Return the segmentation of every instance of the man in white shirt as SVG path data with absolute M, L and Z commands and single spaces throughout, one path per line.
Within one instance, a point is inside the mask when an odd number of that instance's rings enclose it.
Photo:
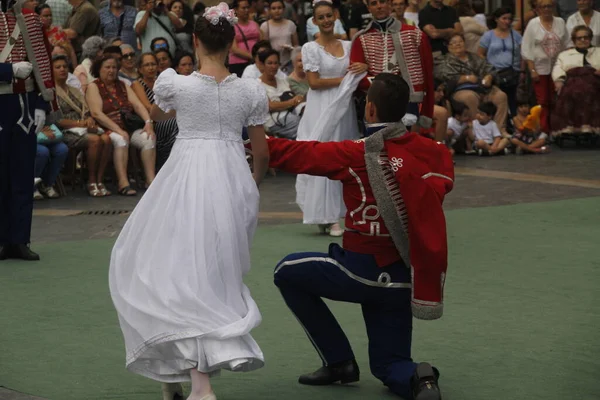
M 574 45 L 570 37 L 575 26 L 583 25 L 588 26 L 593 32 L 593 36 L 591 44 L 592 46 L 596 47 L 600 46 L 600 12 L 593 10 L 593 0 L 577 0 L 578 11 L 569 17 L 566 24 L 567 32 L 569 36 L 568 47 L 573 47 Z
M 135 32 L 141 40 L 142 48 L 142 52 L 151 52 L 150 48 L 152 40 L 157 37 L 162 37 L 166 38 L 169 44 L 169 49 L 172 57 L 175 58 L 176 44 L 173 30 L 182 28 L 183 24 L 177 16 L 169 11 L 162 0 L 147 0 L 145 4 L 145 10 L 138 12 L 134 25 Z

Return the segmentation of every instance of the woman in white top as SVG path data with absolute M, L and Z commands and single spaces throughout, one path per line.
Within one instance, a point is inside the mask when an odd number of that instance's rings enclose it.
M 314 19 L 321 33 L 316 41 L 306 43 L 302 49 L 303 68 L 306 72 L 310 89 L 307 95 L 307 104 L 298 131 L 298 140 L 339 141 L 359 138 L 359 133 L 355 110 L 351 97 L 357 86 L 360 78 L 367 69 L 367 65 L 360 63 L 349 64 L 351 42 L 338 40 L 333 32 L 336 19 L 331 2 L 327 1 L 314 2 Z M 329 231 L 330 236 L 341 236 L 343 232 L 339 224 L 339 219 L 345 215 L 345 208 L 343 204 L 341 183 L 326 178 L 306 175 L 298 175 L 296 185 L 296 201 L 302 210 L 304 224 L 317 224 L 322 233 Z
M 539 17 L 532 19 L 528 24 L 523 37 L 521 50 L 522 56 L 526 63 L 531 75 L 538 104 L 542 106 L 541 121 L 541 128 L 544 133 L 550 133 L 550 122 L 549 118 L 554 104 L 554 87 L 551 75 L 552 67 L 559 53 L 565 49 L 569 39 L 564 20 L 558 17 L 554 17 L 555 5 L 554 0 L 540 0 L 537 4 Z
M 264 71 L 259 79 L 265 88 L 269 99 L 269 117 L 264 125 L 266 131 L 273 135 L 290 139 L 296 138 L 300 115 L 304 106 L 304 96 L 295 96 L 291 90 L 287 78 L 278 78 L 277 73 L 280 65 L 278 52 L 272 49 L 265 52 L 259 53 L 259 57 L 264 66 Z
M 578 11 L 570 16 L 567 20 L 566 26 L 568 34 L 571 34 L 574 28 L 577 26 L 583 25 L 589 27 L 593 33 L 593 37 L 590 44 L 595 47 L 600 47 L 600 12 L 593 10 L 594 0 L 578 0 L 577 3 L 578 7 Z M 569 40 L 568 47 L 574 46 L 573 40 Z
M 571 35 L 572 40 L 575 44 L 574 48 L 566 50 L 560 53 L 552 71 L 552 76 L 556 89 L 559 94 L 556 107 L 552 117 L 552 135 L 556 137 L 563 134 L 576 133 L 591 133 L 600 134 L 600 48 L 594 47 L 590 45 L 593 35 L 592 30 L 584 24 L 574 28 Z
M 296 25 L 291 21 L 283 17 L 285 6 L 283 0 L 272 0 L 269 5 L 270 19 L 263 23 L 260 28 L 265 39 L 269 40 L 273 49 L 280 53 L 280 60 L 281 68 L 287 75 L 294 69 L 291 65 L 291 52 L 293 48 L 299 45 L 298 35 L 296 29 Z

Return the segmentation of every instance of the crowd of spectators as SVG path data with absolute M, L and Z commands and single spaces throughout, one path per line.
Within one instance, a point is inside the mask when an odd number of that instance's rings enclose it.
M 585 133 L 600 134 L 600 90 L 600 15 L 592 0 L 529 0 L 531 8 L 520 20 L 515 20 L 514 9 L 500 8 L 486 13 L 485 0 L 377 0 L 391 5 L 394 17 L 404 24 L 416 26 L 428 35 L 434 58 L 435 98 L 434 125 L 426 134 L 448 145 L 451 151 L 479 154 L 503 154 L 510 151 L 538 153 L 547 152 L 549 139 L 563 135 Z M 52 49 L 54 73 L 62 119 L 49 123 L 38 136 L 35 199 L 59 197 L 55 184 L 65 163 L 86 171 L 84 183 L 90 197 L 111 196 L 104 179 L 112 176 L 116 194 L 133 196 L 137 192 L 130 184 L 131 167 L 143 169 L 144 186 L 148 187 L 168 157 L 178 131 L 175 119 L 153 123 L 148 113 L 154 101 L 153 86 L 158 75 L 167 68 L 173 68 L 181 75 L 191 75 L 198 67 L 194 55 L 193 26 L 206 7 L 201 1 L 174 0 L 105 0 L 100 3 L 86 0 L 36 0 L 25 3 L 39 14 Z M 265 127 L 269 134 L 295 139 L 309 87 L 302 61 L 301 45 L 320 37 L 310 2 L 303 0 L 234 0 L 231 4 L 239 18 L 228 62 L 231 72 L 243 78 L 260 80 L 268 93 L 270 117 Z M 361 0 L 333 1 L 336 38 L 349 41 L 372 21 L 367 5 Z

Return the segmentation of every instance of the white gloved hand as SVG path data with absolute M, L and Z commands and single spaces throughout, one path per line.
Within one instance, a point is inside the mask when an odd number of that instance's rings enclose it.
M 31 75 L 33 68 L 32 64 L 29 62 L 19 62 L 12 64 L 13 73 L 14 77 L 21 79 L 25 79 Z
M 34 123 L 36 127 L 35 132 L 37 135 L 42 130 L 45 125 L 46 117 L 46 113 L 45 111 L 40 109 L 36 109 L 34 115 Z

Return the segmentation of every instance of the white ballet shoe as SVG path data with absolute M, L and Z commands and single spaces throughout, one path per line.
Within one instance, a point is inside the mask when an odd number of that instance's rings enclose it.
M 331 225 L 329 233 L 330 236 L 334 237 L 338 237 L 342 236 L 344 231 L 343 230 L 338 223 Z
M 200 398 L 190 395 L 187 400 L 217 400 L 216 396 L 212 391 L 211 393 L 206 395 L 201 398 Z
M 163 400 L 184 400 L 183 393 L 183 389 L 181 383 L 162 383 L 162 392 Z

